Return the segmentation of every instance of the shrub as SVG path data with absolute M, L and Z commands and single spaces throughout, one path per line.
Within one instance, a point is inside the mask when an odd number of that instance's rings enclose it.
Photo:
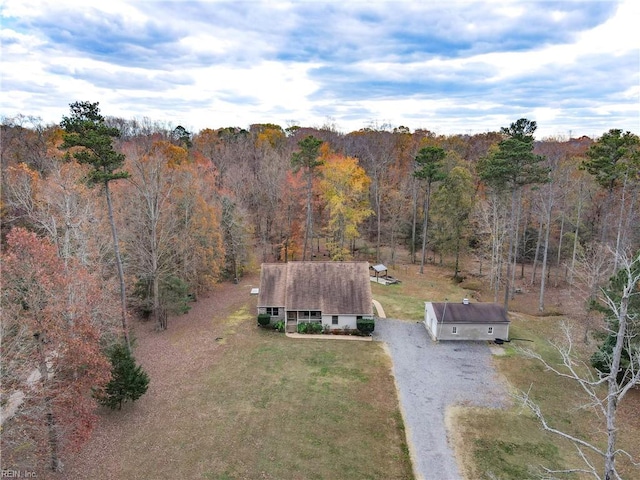
M 123 403 L 127 401 L 135 401 L 141 397 L 147 390 L 149 382 L 149 378 L 140 365 L 136 365 L 136 362 L 128 348 L 123 344 L 118 343 L 112 346 L 108 352 L 112 366 L 111 373 L 112 377 L 106 387 L 105 392 L 98 397 L 99 403 L 112 409 L 121 409 Z
M 357 328 L 361 333 L 366 334 L 370 334 L 374 331 L 375 327 L 375 319 L 364 318 L 362 319 L 357 319 L 356 326 L 357 324 Z
M 271 316 L 268 314 L 258 314 L 257 320 L 259 325 L 265 327 L 269 325 L 271 320 Z
M 302 323 L 298 324 L 297 331 L 302 334 L 317 334 L 322 332 L 323 328 L 322 324 L 318 323 Z
M 322 324 L 318 323 L 310 323 L 309 326 L 308 333 L 316 334 L 321 333 L 322 333 L 323 329 L 323 328 Z
M 285 325 L 284 321 L 280 320 L 276 322 L 274 326 L 275 329 L 280 332 L 284 332 L 285 328 Z

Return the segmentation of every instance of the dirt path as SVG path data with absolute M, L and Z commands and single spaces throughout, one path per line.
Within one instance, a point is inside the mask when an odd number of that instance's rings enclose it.
M 386 315 L 384 310 L 380 302 L 374 299 L 372 301 L 375 307 L 377 312 L 377 316 L 380 318 L 386 318 Z

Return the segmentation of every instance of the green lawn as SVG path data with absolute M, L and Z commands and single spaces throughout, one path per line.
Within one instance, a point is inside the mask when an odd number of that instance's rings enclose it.
M 166 375 L 175 377 L 167 384 L 179 386 L 178 391 L 163 388 L 151 397 L 139 399 L 140 404 L 109 415 L 110 440 L 107 457 L 118 461 L 85 462 L 81 467 L 87 478 L 163 479 L 170 478 L 213 479 L 412 479 L 413 475 L 389 359 L 380 343 L 331 340 L 290 339 L 281 333 L 256 327 L 254 309 L 248 301 L 213 318 L 211 332 L 193 330 L 187 327 L 165 332 L 168 348 L 175 353 L 175 366 L 162 367 Z M 203 336 L 220 336 L 208 359 L 206 352 L 190 365 L 181 363 L 180 354 L 198 341 L 197 349 L 206 340 Z M 161 379 L 155 374 L 157 390 Z M 149 341 L 159 341 L 157 335 Z
M 400 284 L 386 285 L 371 283 L 373 298 L 380 301 L 388 318 L 420 321 L 424 319 L 424 301 L 430 301 L 441 302 L 445 301 L 456 302 L 461 302 L 463 298 L 472 296 L 473 292 L 464 288 L 464 284 L 457 284 L 451 280 L 450 271 L 430 265 L 425 265 L 424 275 L 419 273 L 419 266 L 414 265 L 402 266 L 390 269 L 388 274 L 402 281 Z

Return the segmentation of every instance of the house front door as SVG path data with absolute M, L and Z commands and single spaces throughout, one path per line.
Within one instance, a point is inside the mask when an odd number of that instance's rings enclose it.
M 297 312 L 295 311 L 287 311 L 287 320 L 286 331 L 288 332 L 295 333 L 297 330 Z

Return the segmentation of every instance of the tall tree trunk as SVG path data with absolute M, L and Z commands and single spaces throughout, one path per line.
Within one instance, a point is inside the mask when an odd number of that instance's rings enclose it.
M 507 266 L 507 270 L 505 278 L 504 310 L 508 311 L 508 305 L 510 296 L 511 284 L 511 273 L 513 257 L 514 236 L 515 224 L 514 226 L 515 214 L 516 192 L 516 188 L 514 188 L 511 193 L 511 213 L 508 245 Z
M 517 268 L 518 253 L 519 233 L 519 227 L 521 215 L 521 208 L 522 202 L 521 195 L 523 189 L 519 188 L 517 197 L 516 206 L 516 219 L 515 224 L 512 228 L 514 233 L 513 250 L 513 267 L 511 275 L 511 290 L 510 294 L 512 299 L 514 298 L 515 290 L 515 279 Z
M 556 266 L 555 285 L 553 286 L 557 287 L 559 282 L 559 276 L 562 252 L 562 247 L 564 232 L 564 227 L 565 219 L 564 208 L 562 208 L 561 219 L 561 225 L 559 238 L 558 251 Z
M 47 427 L 50 458 L 50 469 L 53 471 L 59 471 L 62 465 L 59 458 L 58 435 L 57 437 L 55 417 L 53 411 L 52 400 L 49 393 L 49 374 L 45 355 L 42 346 L 45 339 L 41 333 L 37 333 L 34 335 L 37 345 L 39 368 L 42 385 L 44 391 L 45 415 L 45 426 Z
M 381 200 L 380 189 L 379 185 L 380 179 L 376 176 L 375 190 L 376 212 L 377 227 L 376 250 L 376 263 L 380 263 L 381 235 Z
M 542 312 L 544 311 L 544 301 L 545 289 L 547 277 L 547 265 L 548 251 L 550 231 L 550 215 L 549 215 L 546 223 L 545 234 L 545 240 L 544 244 L 542 264 L 541 281 L 539 303 L 539 311 Z
M 457 280 L 459 277 L 459 264 L 460 242 L 460 232 L 457 232 L 456 238 L 455 249 L 455 261 L 454 274 L 454 278 Z
M 524 255 L 526 254 L 527 230 L 528 225 L 531 214 L 531 206 L 529 206 L 525 215 L 522 227 L 522 233 L 521 240 L 522 244 L 521 249 L 521 280 L 524 279 L 525 274 L 524 273 L 525 266 Z
M 416 240 L 417 218 L 417 211 L 418 193 L 418 189 L 415 181 L 413 181 L 412 186 L 413 186 L 412 199 L 412 226 L 411 249 L 411 260 L 414 265 L 416 262 Z
M 574 233 L 574 240 L 573 244 L 571 266 L 569 276 L 569 283 L 573 288 L 574 273 L 575 269 L 577 249 L 579 234 L 580 224 L 580 220 L 582 205 L 582 192 L 583 184 L 584 183 L 580 182 L 579 194 L 577 216 L 575 228 Z
M 123 335 L 128 351 L 131 352 L 131 346 L 128 329 L 126 292 L 123 268 L 122 263 L 116 226 L 114 218 L 111 196 L 108 182 L 104 183 L 108 209 L 108 213 L 112 234 L 114 246 L 114 250 L 120 286 L 121 314 L 121 319 L 123 331 Z
M 302 260 L 306 261 L 307 246 L 310 245 L 310 253 L 312 253 L 313 247 L 313 238 L 312 205 L 312 173 L 310 168 L 308 168 L 307 175 L 307 202 L 306 209 L 307 209 L 305 234 L 304 239 L 303 256 Z
M 535 252 L 532 270 L 531 284 L 534 285 L 535 281 L 536 274 L 539 255 L 540 245 L 541 247 L 543 228 L 543 224 L 542 219 L 539 223 L 539 226 Z
M 502 253 L 503 241 L 503 230 L 498 213 L 498 197 L 496 193 L 492 191 L 491 196 L 492 200 L 491 204 L 492 212 L 492 239 L 491 276 L 490 284 L 494 294 L 494 302 L 498 302 L 498 294 L 501 281 L 502 265 L 503 251 Z
M 548 250 L 549 246 L 550 230 L 554 203 L 553 199 L 553 195 L 549 192 L 548 204 L 546 206 L 545 239 L 543 252 L 543 256 L 541 278 L 541 283 L 539 303 L 539 311 L 544 312 L 544 299 L 546 283 L 548 279 L 547 270 Z M 542 199 L 543 204 L 546 202 Z
M 422 250 L 420 270 L 420 274 L 424 274 L 424 265 L 426 257 L 427 234 L 428 228 L 429 210 L 430 198 L 431 182 L 428 182 L 427 185 L 426 196 L 424 206 L 423 236 L 422 241 Z
M 618 403 L 621 398 L 621 389 L 617 379 L 617 375 L 620 369 L 621 359 L 625 344 L 628 340 L 627 327 L 627 323 L 628 309 L 630 297 L 635 287 L 635 284 L 630 277 L 625 286 L 621 300 L 619 309 L 617 313 L 618 327 L 616 338 L 616 343 L 613 350 L 607 383 L 608 390 L 606 414 L 607 428 L 607 448 L 605 454 L 605 479 L 611 479 L 618 478 L 615 469 L 615 457 L 617 452 L 616 443 L 617 436 L 616 417 Z

